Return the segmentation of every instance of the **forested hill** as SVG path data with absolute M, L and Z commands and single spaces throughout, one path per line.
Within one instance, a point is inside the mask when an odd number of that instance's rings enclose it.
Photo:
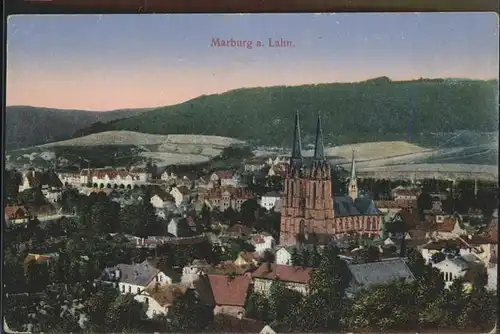
M 43 144 L 50 142 L 69 139 L 78 130 L 97 122 L 106 122 L 120 118 L 124 118 L 133 116 L 150 109 L 130 109 L 116 110 L 104 112 L 94 112 L 82 110 L 67 110 L 26 106 L 8 106 L 6 109 L 6 145 L 7 149 L 14 149 Z
M 407 139 L 410 133 L 415 137 L 423 137 L 430 133 L 454 132 L 458 130 L 489 132 L 497 131 L 498 115 L 496 98 L 498 83 L 494 81 L 439 79 L 424 79 L 399 83 L 383 77 L 357 83 L 337 83 L 297 86 L 280 86 L 265 88 L 252 88 L 238 89 L 221 94 L 199 97 L 181 104 L 155 109 L 133 117 L 113 121 L 97 127 L 90 127 L 77 132 L 76 136 L 110 130 L 129 130 L 155 134 L 206 134 L 232 137 L 266 145 L 288 145 L 293 127 L 293 118 L 296 110 L 300 111 L 304 142 L 311 142 L 314 135 L 317 111 L 321 111 L 326 142 L 331 144 L 400 139 Z

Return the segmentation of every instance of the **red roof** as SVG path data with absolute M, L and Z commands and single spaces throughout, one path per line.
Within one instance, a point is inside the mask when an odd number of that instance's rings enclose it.
M 445 217 L 442 223 L 437 223 L 436 226 L 436 231 L 439 232 L 452 232 L 455 226 L 456 222 L 457 222 L 455 217 Z
M 234 176 L 234 172 L 232 171 L 219 171 L 215 173 L 219 178 L 220 179 L 230 179 Z
M 28 212 L 26 208 L 22 206 L 8 206 L 6 207 L 5 208 L 5 214 L 7 215 L 8 219 L 15 219 L 24 218 L 28 216 Z
M 415 209 L 408 208 L 404 208 L 398 212 L 399 216 L 401 217 L 403 221 L 405 226 L 410 229 L 415 227 L 420 224 L 421 218 L 419 212 Z
M 227 276 L 217 275 L 208 275 L 209 280 L 216 305 L 233 306 L 237 306 L 244 307 L 251 280 L 248 276 L 235 276 L 233 279 Z
M 421 190 L 417 188 L 404 188 L 402 189 L 398 189 L 394 190 L 394 195 L 405 196 L 418 196 L 421 194 Z
M 264 263 L 251 275 L 256 278 L 267 279 L 271 280 L 278 279 L 282 281 L 304 284 L 308 283 L 313 269 L 311 268 L 291 266 Z M 270 270 L 268 270 L 268 266 L 270 266 Z

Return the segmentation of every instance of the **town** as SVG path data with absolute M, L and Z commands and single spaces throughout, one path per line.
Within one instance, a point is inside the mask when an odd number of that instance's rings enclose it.
M 254 333 L 403 331 L 449 330 L 455 333 L 487 332 L 496 326 L 498 241 L 497 183 L 474 179 L 447 180 L 432 178 L 386 180 L 364 177 L 356 168 L 356 151 L 352 152 L 351 170 L 343 170 L 329 162 L 324 146 L 321 115 L 317 117 L 313 157 L 305 157 L 302 151 L 301 126 L 298 112 L 292 129 L 289 156 L 241 156 L 239 148 L 227 147 L 221 154 L 240 158 L 240 167 L 191 170 L 172 165 L 160 170 L 151 164 L 135 167 L 82 168 L 76 172 L 61 171 L 56 168 L 7 170 L 5 175 L 4 284 L 4 328 L 9 332 L 103 333 L 108 332 L 249 332 Z

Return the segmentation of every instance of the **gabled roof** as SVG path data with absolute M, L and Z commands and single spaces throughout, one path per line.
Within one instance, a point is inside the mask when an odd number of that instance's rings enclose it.
M 392 260 L 388 260 L 376 262 L 357 264 L 348 264 L 348 267 L 352 275 L 352 279 L 356 282 L 356 284 L 366 288 L 373 285 L 380 284 L 386 284 L 399 279 L 414 280 L 415 278 L 403 259 L 394 259 Z
M 182 296 L 187 292 L 188 288 L 185 284 L 171 284 L 169 285 L 162 285 L 149 287 L 144 291 L 152 297 L 161 307 L 167 307 L 172 305 L 175 299 Z
M 119 264 L 115 267 L 120 270 L 120 282 L 141 286 L 147 286 L 151 281 L 160 271 L 159 269 L 153 267 L 146 261 L 138 264 Z
M 8 219 L 15 219 L 21 217 L 27 217 L 28 215 L 28 210 L 23 206 L 6 206 L 5 209 L 5 213 Z
M 436 231 L 439 232 L 452 232 L 457 222 L 457 219 L 454 217 L 448 217 L 444 218 L 443 222 L 436 224 Z
M 263 263 L 251 276 L 255 278 L 266 279 L 271 280 L 278 279 L 282 281 L 302 284 L 306 284 L 308 283 L 313 269 L 311 268 L 292 266 L 281 265 L 275 264 Z
M 251 280 L 247 275 L 231 277 L 220 275 L 208 275 L 208 277 L 214 298 L 216 305 L 233 306 L 237 306 L 244 307 L 245 303 Z

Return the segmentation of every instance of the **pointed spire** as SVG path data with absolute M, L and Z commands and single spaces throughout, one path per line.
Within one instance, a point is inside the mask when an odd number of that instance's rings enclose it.
M 316 137 L 314 155 L 314 160 L 321 160 L 321 161 L 325 160 L 324 148 L 323 137 L 321 122 L 321 116 L 319 111 L 318 113 L 317 122 Z
M 353 150 L 352 153 L 351 170 L 351 181 L 355 180 L 356 178 L 355 161 L 355 150 Z
M 292 161 L 302 160 L 301 147 L 300 127 L 299 120 L 299 113 L 297 110 L 295 118 L 295 125 L 293 138 L 293 142 L 291 158 Z

